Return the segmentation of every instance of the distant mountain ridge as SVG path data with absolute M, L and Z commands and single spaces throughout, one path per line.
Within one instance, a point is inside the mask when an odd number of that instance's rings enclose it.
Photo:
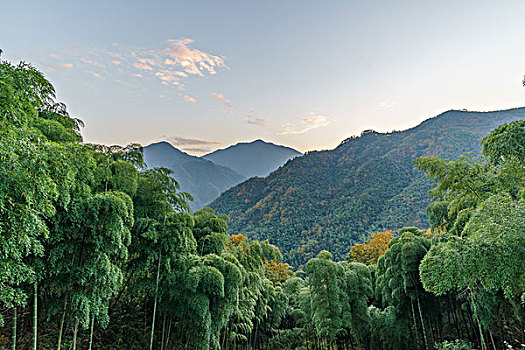
M 428 193 L 431 183 L 414 166 L 413 159 L 422 156 L 438 156 L 449 159 L 455 159 L 468 152 L 481 153 L 480 140 L 495 128 L 504 123 L 525 118 L 525 107 L 495 112 L 472 112 L 452 110 L 425 121 L 411 129 L 389 133 L 380 133 L 370 130 L 344 141 L 335 150 L 310 152 L 289 162 L 266 178 L 253 178 L 228 190 L 212 203 L 211 207 L 221 214 L 227 214 L 230 218 L 229 226 L 232 233 L 243 233 L 254 239 L 270 239 L 271 243 L 279 246 L 286 260 L 297 267 L 314 256 L 322 249 L 330 250 L 338 261 L 343 258 L 354 243 L 363 241 L 371 232 L 387 229 L 398 229 L 404 226 L 417 226 L 424 229 L 428 225 L 425 210 L 429 202 Z
M 192 156 L 182 151 L 165 141 L 151 144 L 144 147 L 144 160 L 149 168 L 158 167 L 165 167 L 174 171 L 173 177 L 179 182 L 182 190 L 191 194 L 195 200 L 189 204 L 192 210 L 200 209 L 210 203 L 226 190 L 253 176 L 265 176 L 280 167 L 287 161 L 301 153 L 288 147 L 276 145 L 259 140 L 248 143 L 239 143 L 222 150 L 216 151 L 202 157 Z M 223 164 L 230 164 L 233 169 Z M 240 169 L 240 173 L 234 169 Z
M 192 210 L 200 209 L 218 197 L 222 192 L 246 179 L 245 177 L 228 168 L 216 164 L 208 160 L 189 155 L 179 150 L 167 142 L 159 142 L 144 147 L 144 158 L 145 162 L 149 168 L 158 167 L 165 167 L 174 171 L 174 177 L 180 185 L 182 190 L 189 193 L 193 196 L 194 201 L 189 204 Z
M 259 139 L 255 141 L 247 143 L 238 143 L 223 149 L 217 150 L 201 157 L 215 163 L 229 168 L 242 175 L 248 178 L 255 177 L 265 177 L 290 160 L 303 154 L 292 148 L 271 143 Z

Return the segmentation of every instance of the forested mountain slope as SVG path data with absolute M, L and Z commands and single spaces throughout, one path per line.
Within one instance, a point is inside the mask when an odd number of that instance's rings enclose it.
M 210 160 L 217 164 L 227 167 L 248 178 L 256 176 L 261 177 L 267 176 L 289 160 L 302 154 L 294 149 L 287 147 L 266 142 L 262 140 L 258 140 L 248 143 L 239 143 L 231 146 L 225 149 L 217 150 L 202 157 L 202 158 Z
M 245 180 L 245 177 L 228 168 L 216 164 L 208 160 L 189 155 L 177 149 L 167 142 L 159 142 L 144 147 L 144 160 L 149 168 L 158 167 L 165 167 L 174 171 L 173 176 L 180 185 L 182 191 L 190 193 L 195 200 L 189 204 L 193 211 L 201 208 L 215 199 L 224 191 L 233 186 Z
M 371 232 L 386 229 L 398 229 L 405 226 L 427 227 L 426 208 L 429 202 L 428 190 L 431 184 L 414 166 L 413 161 L 416 157 L 437 155 L 446 159 L 454 159 L 462 154 L 470 152 L 480 153 L 480 140 L 498 125 L 525 117 L 525 107 L 494 112 L 471 112 L 451 110 L 408 130 L 383 134 L 372 131 L 364 131 L 360 137 L 347 138 L 335 150 L 310 152 L 291 161 L 265 178 L 253 178 L 225 192 L 210 205 L 219 213 L 226 214 L 231 218 L 229 225 L 231 233 L 241 232 L 253 239 L 267 239 L 280 247 L 286 260 L 297 267 L 316 255 L 320 249 L 331 250 L 337 260 L 342 259 L 354 243 L 363 241 Z

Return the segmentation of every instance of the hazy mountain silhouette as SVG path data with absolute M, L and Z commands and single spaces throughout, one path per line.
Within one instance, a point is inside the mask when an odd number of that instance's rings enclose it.
M 256 176 L 261 177 L 265 177 L 293 158 L 303 154 L 291 148 L 266 142 L 259 139 L 249 143 L 238 143 L 227 148 L 215 151 L 202 157 L 202 158 L 210 160 L 217 164 L 227 167 L 248 178 Z
M 222 192 L 246 179 L 247 178 L 237 173 L 233 170 L 214 163 L 212 161 L 189 155 L 179 150 L 167 142 L 159 142 L 144 147 L 144 158 L 146 163 L 149 168 L 156 167 L 165 167 L 174 171 L 173 177 L 178 181 L 183 191 L 188 192 L 193 196 L 194 200 L 190 205 L 193 210 L 199 209 L 212 201 L 219 196 Z

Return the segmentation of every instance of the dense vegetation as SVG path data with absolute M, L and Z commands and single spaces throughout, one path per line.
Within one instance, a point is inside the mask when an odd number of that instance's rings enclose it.
M 430 183 L 415 167 L 412 160 L 422 156 L 439 156 L 446 159 L 453 160 L 468 152 L 480 153 L 479 142 L 493 129 L 501 124 L 525 117 L 525 109 L 521 109 L 484 113 L 457 111 L 450 111 L 429 120 L 410 130 L 383 134 L 372 131 L 363 132 L 361 136 L 348 139 L 332 151 L 309 152 L 305 156 L 294 159 L 268 177 L 249 180 L 225 192 L 210 205 L 215 211 L 230 216 L 230 232 L 247 234 L 250 238 L 263 240 L 268 239 L 282 250 L 285 261 L 295 266 L 301 266 L 323 249 L 331 251 L 337 260 L 343 259 L 353 244 L 363 242 L 373 231 L 396 230 L 406 226 L 427 227 L 428 219 L 424 211 L 429 203 L 428 190 Z
M 401 229 L 395 235 L 388 231 L 373 235 L 371 239 L 349 250 L 348 261 L 335 262 L 330 252 L 322 250 L 295 273 L 282 260 L 279 249 L 265 241 L 248 240 L 244 234 L 228 235 L 225 219 L 208 208 L 188 215 L 188 195 L 181 191 L 167 168 L 144 169 L 140 145 L 120 146 L 81 145 L 80 122 L 69 116 L 64 105 L 55 102 L 53 86 L 31 65 L 0 62 L 0 342 L 1 349 L 398 349 L 504 349 L 525 343 L 525 165 L 525 120 L 499 126 L 483 140 L 483 157 L 464 157 L 452 162 L 436 157 L 419 158 L 415 164 L 434 180 L 433 199 L 427 210 L 431 229 L 424 231 L 414 227 Z

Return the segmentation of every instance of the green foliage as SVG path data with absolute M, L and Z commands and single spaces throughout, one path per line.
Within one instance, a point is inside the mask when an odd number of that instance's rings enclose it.
M 12 306 L 25 304 L 26 294 L 23 289 L 24 284 L 33 282 L 42 277 L 36 274 L 35 265 L 28 261 L 28 257 L 44 255 L 43 242 L 50 233 L 45 220 L 55 214 L 55 202 L 67 204 L 70 197 L 69 192 L 72 186 L 75 172 L 72 156 L 76 155 L 74 146 L 56 143 L 45 137 L 33 124 L 46 122 L 41 116 L 54 113 L 54 90 L 50 83 L 32 66 L 22 62 L 16 67 L 3 60 L 0 64 L 0 114 L 2 118 L 0 124 L 0 249 L 0 305 Z M 69 118 L 65 112 L 60 115 L 65 125 L 59 124 L 62 132 L 76 135 L 73 130 L 76 124 L 72 121 L 69 125 L 65 121 Z
M 497 166 L 503 163 L 507 163 L 515 161 L 522 164 L 525 163 L 525 120 L 518 120 L 500 126 L 494 130 L 486 137 L 482 140 L 483 148 L 483 155 L 487 157 L 491 162 L 493 164 Z
M 440 208 L 435 217 L 446 217 L 440 222 L 447 221 L 456 215 L 454 225 L 444 225 L 450 233 L 442 234 L 424 258 L 420 266 L 420 275 L 425 289 L 437 295 L 443 295 L 457 293 L 467 295 L 479 329 L 481 346 L 486 347 L 483 332 L 487 329 L 493 343 L 492 331 L 500 321 L 502 309 L 515 315 L 518 322 L 523 322 L 524 310 L 522 302 L 525 294 L 525 280 L 522 263 L 525 256 L 525 225 L 522 218 L 525 217 L 525 209 L 522 197 L 525 175 L 524 165 L 525 161 L 521 153 L 525 124 L 520 120 L 499 127 L 483 140 L 483 155 L 488 158 L 465 164 L 461 164 L 435 159 L 420 160 L 419 163 L 437 183 L 433 193 L 437 194 L 434 207 Z M 448 213 L 444 214 L 443 205 L 440 199 L 446 199 Z M 455 171 L 460 168 L 467 171 Z
M 525 215 L 525 204 L 521 201 L 517 202 L 506 196 L 494 195 L 482 203 L 472 216 L 464 230 L 464 238 L 453 237 L 433 247 L 423 261 L 421 265 L 421 277 L 426 289 L 440 295 L 454 289 L 460 290 L 480 288 L 491 291 L 502 289 L 507 297 L 512 298 L 525 292 L 525 274 L 523 270 L 522 262 L 525 257 L 525 223 L 522 219 Z
M 316 258 L 309 260 L 306 266 L 306 272 L 309 278 L 310 296 L 311 304 L 312 320 L 315 325 L 318 336 L 326 339 L 331 344 L 339 334 L 343 332 L 343 322 L 342 318 L 343 306 L 340 302 L 342 292 L 342 288 L 338 280 L 344 272 L 342 266 L 332 261 L 332 255 L 326 251 L 321 251 Z

